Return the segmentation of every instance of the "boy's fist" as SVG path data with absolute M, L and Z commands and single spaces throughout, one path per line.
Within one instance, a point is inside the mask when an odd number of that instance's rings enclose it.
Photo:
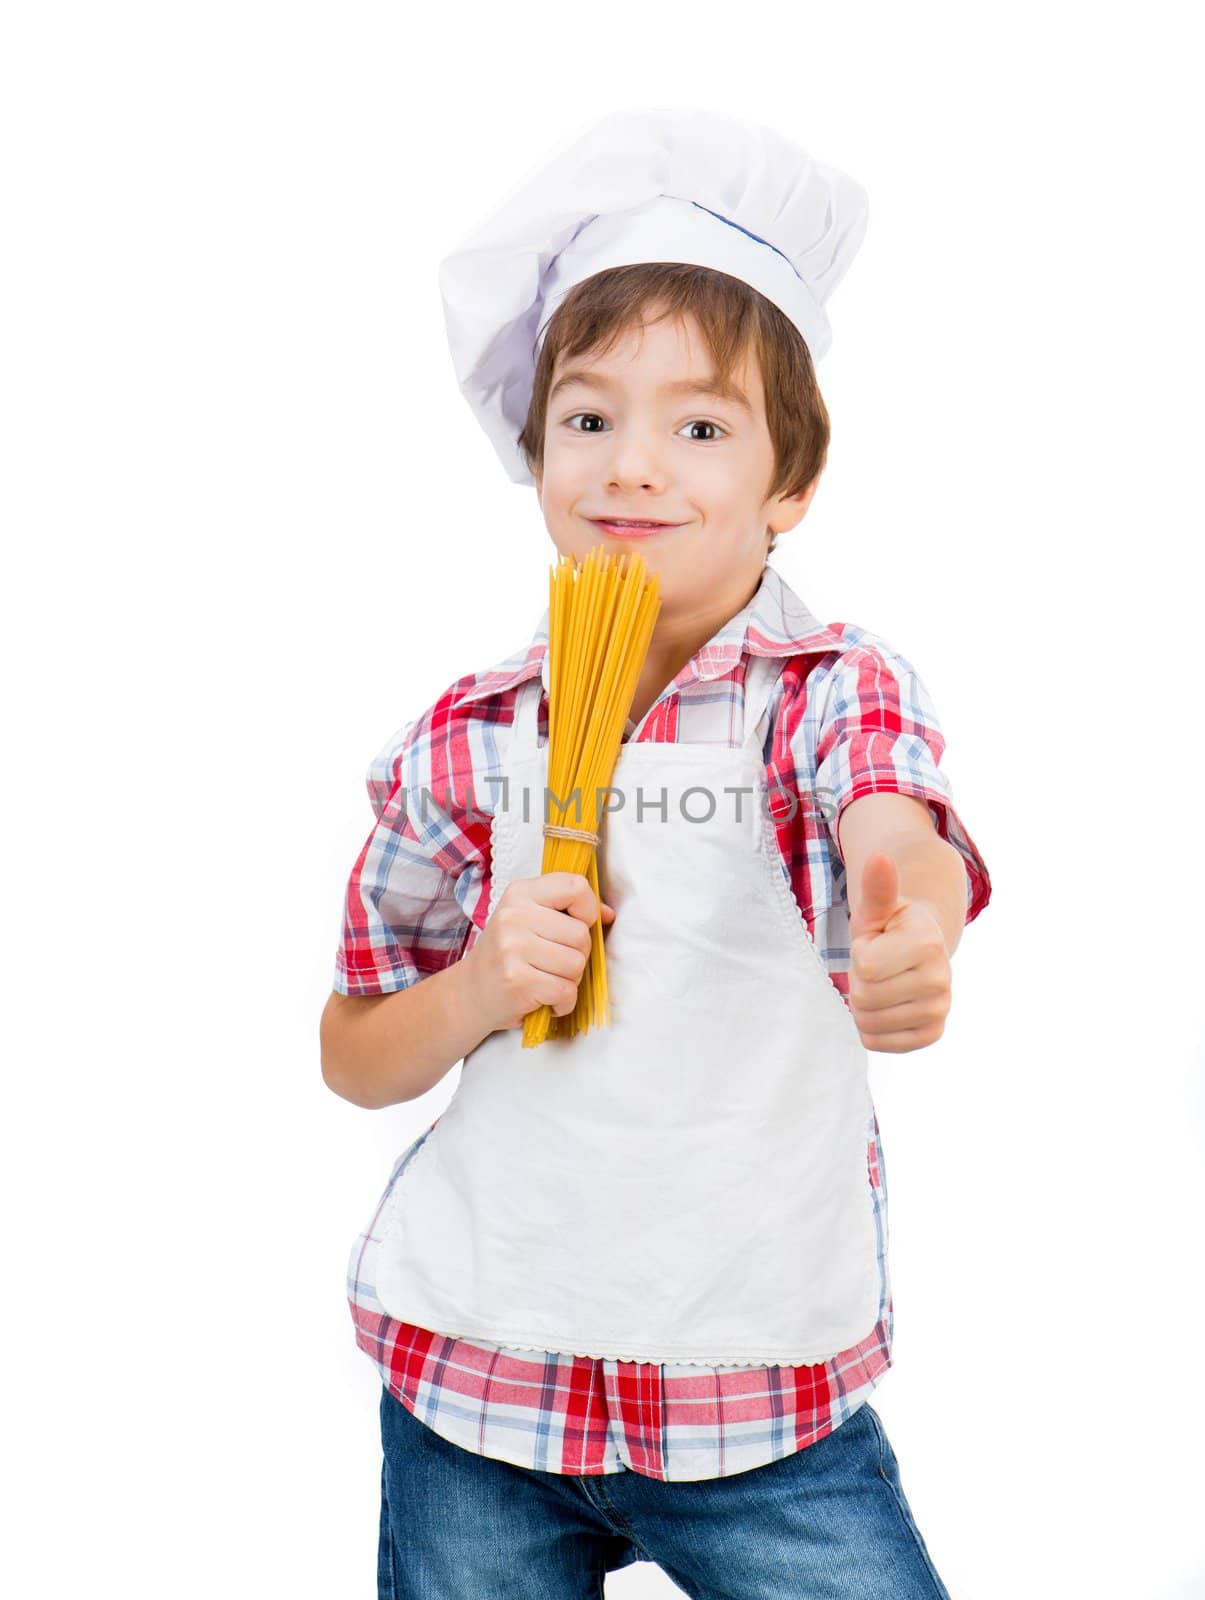
M 858 910 L 850 915 L 851 953 L 849 992 L 851 1014 L 866 1049 L 900 1054 L 928 1046 L 941 1037 L 951 1004 L 951 965 L 945 938 L 936 910 L 925 900 L 907 897 L 900 893 L 899 873 L 894 858 L 885 850 L 869 855 L 863 867 Z
M 463 962 L 472 969 L 472 992 L 489 1030 L 519 1027 L 530 1012 L 547 1003 L 558 1017 L 569 1013 L 576 1003 L 579 983 L 588 962 L 591 945 L 591 927 L 599 913 L 608 927 L 616 913 L 606 902 L 596 902 L 588 880 L 582 873 L 550 872 L 531 878 L 514 880 L 506 887 L 476 944 L 464 955 Z

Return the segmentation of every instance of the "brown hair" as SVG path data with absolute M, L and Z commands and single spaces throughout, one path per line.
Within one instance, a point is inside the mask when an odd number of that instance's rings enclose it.
M 830 435 L 830 419 L 816 380 L 810 352 L 798 329 L 779 308 L 744 281 L 717 270 L 689 263 L 658 262 L 627 265 L 603 270 L 573 287 L 553 313 L 536 364 L 533 392 L 526 420 L 517 441 L 532 471 L 542 471 L 548 393 L 558 360 L 578 358 L 587 352 L 606 353 L 622 333 L 645 322 L 689 315 L 696 319 L 712 357 L 714 374 L 721 382 L 731 381 L 732 370 L 752 346 L 762 375 L 767 423 L 775 454 L 775 472 L 765 497 L 800 494 L 825 466 Z

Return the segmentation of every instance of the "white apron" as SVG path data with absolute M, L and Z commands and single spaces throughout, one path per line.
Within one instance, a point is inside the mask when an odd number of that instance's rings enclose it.
M 612 1021 L 585 1033 L 523 1049 L 521 1028 L 495 1030 L 465 1057 L 455 1094 L 395 1183 L 381 1214 L 376 1289 L 387 1314 L 445 1334 L 510 1346 L 635 1362 L 756 1365 L 820 1363 L 861 1341 L 877 1324 L 880 1286 L 867 1146 L 872 1111 L 865 1046 L 808 933 L 782 862 L 768 808 L 759 728 L 783 658 L 750 657 L 742 746 L 630 741 L 621 747 L 612 784 L 624 802 L 600 823 L 600 887 L 617 914 L 604 939 Z M 492 827 L 491 915 L 509 882 L 541 874 L 547 750 L 536 734 L 542 682 L 536 677 L 519 690 L 512 740 Z

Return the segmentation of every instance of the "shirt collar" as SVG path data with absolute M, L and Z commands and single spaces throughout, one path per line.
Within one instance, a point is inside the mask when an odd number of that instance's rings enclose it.
M 766 565 L 758 588 L 744 608 L 733 616 L 696 652 L 670 685 L 676 691 L 698 682 L 717 678 L 731 672 L 743 655 L 784 656 L 845 650 L 847 643 L 839 631 L 821 624 L 773 566 Z M 546 691 L 549 686 L 549 611 L 547 607 L 529 644 L 478 677 L 477 681 L 454 701 L 456 707 L 499 694 L 539 674 Z

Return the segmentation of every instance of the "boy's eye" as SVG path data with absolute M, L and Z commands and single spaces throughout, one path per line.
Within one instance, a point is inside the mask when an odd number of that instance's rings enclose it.
M 699 426 L 716 430 L 722 433 L 727 432 L 717 424 L 707 419 L 693 419 L 686 427 L 694 427 Z M 595 413 L 582 412 L 574 414 L 565 420 L 570 426 L 579 418 L 586 418 L 601 423 L 605 420 Z M 601 430 L 592 427 L 580 429 L 575 428 L 571 431 L 595 433 Z M 710 439 L 692 440 L 691 442 L 714 442 Z

